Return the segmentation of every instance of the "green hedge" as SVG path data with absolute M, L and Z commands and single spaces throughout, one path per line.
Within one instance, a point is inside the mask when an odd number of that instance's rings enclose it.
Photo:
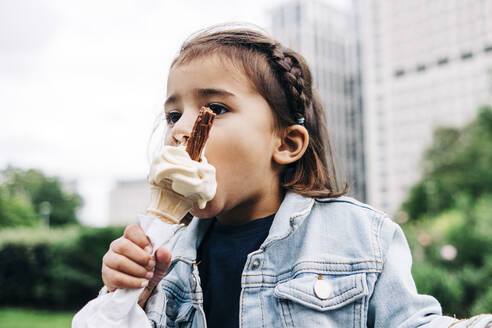
M 19 306 L 29 306 L 41 308 L 60 309 L 77 309 L 83 306 L 86 302 L 95 297 L 102 284 L 100 272 L 102 255 L 106 252 L 111 241 L 122 235 L 124 229 L 119 227 L 103 228 L 70 227 L 62 229 L 16 229 L 0 230 L 0 305 Z

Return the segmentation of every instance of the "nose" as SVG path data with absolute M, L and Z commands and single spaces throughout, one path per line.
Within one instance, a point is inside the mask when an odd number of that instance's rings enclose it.
M 183 134 L 175 134 L 177 135 L 173 135 L 173 140 L 177 145 L 186 144 L 189 138 L 189 135 Z
M 186 145 L 187 141 L 189 140 L 194 123 L 196 119 L 196 115 L 193 111 L 189 110 L 190 111 L 185 111 L 179 119 L 174 125 L 171 130 L 171 138 L 170 143 L 174 146 Z

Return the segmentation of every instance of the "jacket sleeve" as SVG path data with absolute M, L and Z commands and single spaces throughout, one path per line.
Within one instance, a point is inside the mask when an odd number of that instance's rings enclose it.
M 403 232 L 400 227 L 389 219 L 385 217 L 381 227 L 379 236 L 384 264 L 383 269 L 375 285 L 373 293 L 369 301 L 368 316 L 368 327 L 399 327 L 403 328 L 418 327 L 434 328 L 439 327 L 451 327 L 455 328 L 468 327 L 478 328 L 487 327 L 492 327 L 492 315 L 480 315 L 464 320 L 460 320 L 442 315 L 442 310 L 438 301 L 431 296 L 418 294 L 411 272 L 412 259 L 409 247 Z

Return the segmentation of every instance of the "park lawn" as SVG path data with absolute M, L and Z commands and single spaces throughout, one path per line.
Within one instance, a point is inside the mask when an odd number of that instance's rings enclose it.
M 37 310 L 18 308 L 0 308 L 0 327 L 3 328 L 67 328 L 71 327 L 71 320 L 75 313 L 71 312 L 54 312 L 41 310 Z

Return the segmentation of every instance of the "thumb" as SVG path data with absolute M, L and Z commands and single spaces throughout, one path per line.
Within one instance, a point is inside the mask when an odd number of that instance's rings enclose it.
M 141 293 L 139 297 L 138 304 L 143 308 L 148 298 L 151 294 L 156 285 L 160 282 L 165 275 L 170 265 L 171 259 L 171 255 L 169 251 L 165 247 L 161 247 L 156 250 L 155 255 L 156 264 L 153 277 L 150 279 L 148 284 Z
M 149 287 L 155 287 L 162 279 L 165 275 L 170 265 L 171 257 L 169 250 L 164 247 L 160 247 L 155 251 L 156 264 L 153 277 L 149 282 Z

